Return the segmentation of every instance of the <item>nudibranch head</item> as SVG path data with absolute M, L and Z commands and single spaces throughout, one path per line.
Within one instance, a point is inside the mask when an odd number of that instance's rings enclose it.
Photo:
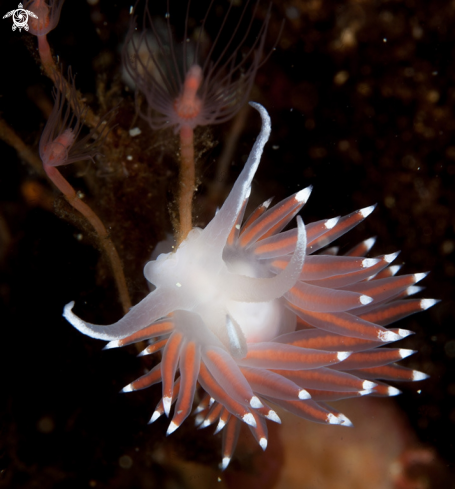
M 297 227 L 282 231 L 304 206 L 311 192 L 309 186 L 270 208 L 270 200 L 258 207 L 242 225 L 243 217 L 253 178 L 270 131 L 270 119 L 264 107 L 251 103 L 262 117 L 262 128 L 244 168 L 223 205 L 205 229 L 194 229 L 174 252 L 162 255 L 145 265 L 144 275 L 156 288 L 117 323 L 105 327 L 84 322 L 72 312 L 73 302 L 65 306 L 64 315 L 71 324 L 89 336 L 110 341 L 105 348 L 119 347 L 145 340 L 153 340 L 141 355 L 162 351 L 162 361 L 152 370 L 124 388 L 126 393 L 162 382 L 162 398 L 151 419 L 151 423 L 163 414 L 169 416 L 172 403 L 177 403 L 167 434 L 174 432 L 190 413 L 198 383 L 205 392 L 196 410 L 198 423 L 202 428 L 217 422 L 216 432 L 223 430 L 222 469 L 226 469 L 233 453 L 241 422 L 246 422 L 262 449 L 267 447 L 267 420 L 281 422 L 271 403 L 312 421 L 348 426 L 352 423 L 341 413 L 323 403 L 327 401 L 366 395 L 389 396 L 398 394 L 399 390 L 378 380 L 423 380 L 427 375 L 399 366 L 394 363 L 415 352 L 411 350 L 381 347 L 408 336 L 411 332 L 400 328 L 387 328 L 394 321 L 432 306 L 436 301 L 429 299 L 404 299 L 416 291 L 412 286 L 426 274 L 395 275 L 398 270 L 390 265 L 398 253 L 365 259 L 374 241 L 366 240 L 342 256 L 320 250 L 354 227 L 373 211 L 374 205 L 345 216 L 322 220 L 305 226 L 297 215 Z

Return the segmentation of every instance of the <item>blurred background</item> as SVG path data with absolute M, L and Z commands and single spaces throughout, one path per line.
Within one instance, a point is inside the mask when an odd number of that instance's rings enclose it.
M 401 363 L 431 375 L 427 381 L 398 386 L 404 394 L 392 399 L 365 398 L 333 404 L 354 422 L 353 429 L 312 424 L 282 413 L 283 426 L 270 425 L 269 447 L 264 454 L 245 430 L 229 469 L 220 473 L 221 440 L 211 429 L 197 430 L 190 419 L 166 439 L 166 419 L 146 425 L 161 395 L 159 386 L 123 396 L 118 391 L 157 362 L 152 358 L 137 358 L 134 347 L 102 352 L 102 343 L 79 334 L 61 316 L 63 305 L 75 299 L 78 314 L 90 321 L 108 325 L 122 316 L 113 279 L 91 233 L 27 156 L 0 139 L 0 271 L 1 353 L 4 400 L 0 406 L 0 487 L 23 488 L 289 488 L 310 489 L 323 488 L 418 489 L 455 487 L 455 303 L 455 126 L 454 1 L 420 0 L 274 0 L 265 51 L 272 54 L 259 71 L 250 98 L 264 105 L 272 117 L 272 134 L 253 185 L 251 207 L 274 195 L 277 201 L 312 183 L 315 190 L 301 214 L 305 222 L 338 216 L 377 203 L 374 214 L 338 242 L 341 253 L 369 236 L 378 238 L 370 256 L 402 250 L 396 261 L 405 273 L 431 271 L 419 296 L 442 300 L 437 306 L 400 322 L 399 327 L 416 331 L 399 345 L 419 352 Z M 121 0 L 65 1 L 58 26 L 47 37 L 56 57 L 76 74 L 76 85 L 96 113 L 102 114 L 117 106 L 114 132 L 139 127 L 143 136 L 128 143 L 134 160 L 124 158 L 126 148 L 120 145 L 93 164 L 73 165 L 62 170 L 109 227 L 124 264 L 129 288 L 134 304 L 148 293 L 142 269 L 156 244 L 172 231 L 178 142 L 171 130 L 153 133 L 135 113 L 133 90 L 122 81 L 120 51 L 129 24 L 131 3 Z M 0 22 L 0 118 L 37 155 L 38 141 L 52 105 L 52 83 L 41 72 L 33 35 L 11 31 L 11 18 Z M 229 192 L 261 127 L 257 113 L 247 108 L 232 122 L 196 131 L 199 185 L 194 208 L 198 225 L 205 225 Z M 229 2 L 215 0 L 204 37 L 215 39 Z M 169 10 L 176 33 L 183 33 L 188 2 L 171 0 Z M 255 19 L 245 45 L 252 44 L 269 6 L 263 0 L 253 15 L 254 2 L 245 9 Z M 205 0 L 191 4 L 188 23 L 191 32 L 198 29 L 210 2 Z M 226 43 L 245 5 L 237 0 L 218 43 Z M 167 9 L 165 0 L 150 5 L 152 16 L 163 19 Z M 15 0 L 1 0 L 0 14 L 17 8 Z M 285 28 L 277 41 L 283 19 Z

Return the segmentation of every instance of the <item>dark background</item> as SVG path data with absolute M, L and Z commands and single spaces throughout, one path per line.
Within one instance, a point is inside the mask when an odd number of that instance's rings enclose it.
M 424 476 L 402 489 L 454 487 L 455 389 L 454 276 L 455 224 L 454 61 L 454 4 L 448 1 L 275 1 L 265 51 L 272 50 L 283 18 L 286 24 L 276 50 L 258 73 L 251 98 L 265 105 L 272 118 L 272 133 L 253 187 L 252 201 L 257 204 L 274 194 L 276 201 L 312 183 L 314 192 L 302 215 L 305 222 L 341 215 L 378 202 L 376 210 L 366 221 L 340 240 L 341 252 L 369 236 L 378 236 L 372 255 L 402 250 L 397 262 L 404 273 L 431 271 L 421 296 L 442 299 L 436 307 L 401 322 L 399 326 L 417 332 L 401 344 L 419 353 L 402 363 L 430 374 L 430 380 L 403 387 L 404 394 L 394 399 L 418 441 L 415 445 L 434 454 L 432 461 L 417 467 Z M 154 360 L 136 360 L 134 348 L 102 353 L 102 344 L 77 333 L 61 316 L 63 305 L 75 299 L 78 314 L 91 321 L 108 324 L 122 316 L 111 277 L 92 238 L 39 171 L 18 156 L 15 150 L 0 140 L 0 285 L 2 385 L 5 395 L 0 407 L 0 487 L 26 488 L 119 487 L 193 487 L 183 472 L 167 462 L 164 454 L 217 469 L 220 440 L 206 432 L 195 432 L 190 420 L 167 440 L 164 422 L 146 426 L 160 395 L 159 387 L 126 396 L 117 393 Z M 136 146 L 140 166 L 124 168 L 122 147 L 114 160 L 65 169 L 65 175 L 84 192 L 105 223 L 112 227 L 113 238 L 124 261 L 130 291 L 135 303 L 148 292 L 141 270 L 154 245 L 169 232 L 176 173 L 172 152 L 178 145 L 170 131 L 154 136 L 142 121 L 138 121 L 147 138 Z M 120 47 L 128 26 L 130 2 L 100 1 L 97 5 L 66 0 L 58 27 L 47 36 L 56 56 L 77 75 L 77 86 L 94 110 L 102 114 L 119 103 L 115 122 L 125 131 L 135 125 L 132 95 L 120 80 Z M 11 19 L 0 22 L 0 115 L 36 153 L 45 117 L 39 101 L 50 104 L 52 84 L 40 71 L 34 36 L 11 31 Z M 203 225 L 224 198 L 208 198 L 218 159 L 230 129 L 229 124 L 197 132 L 201 184 L 194 208 L 198 223 Z M 234 153 L 232 166 L 223 187 L 226 194 L 237 175 L 259 130 L 259 117 L 250 109 Z M 228 3 L 217 0 L 213 22 L 205 27 L 213 39 Z M 171 2 L 172 19 L 181 28 L 186 14 L 186 2 Z M 207 7 L 207 2 L 192 2 L 190 24 L 197 25 Z M 265 3 L 259 6 L 249 43 L 265 15 Z M 16 1 L 0 1 L 2 15 L 16 7 Z M 153 3 L 153 13 L 164 16 L 165 0 Z M 31 198 L 29 183 L 38 184 L 37 196 Z M 197 487 L 216 487 L 216 479 L 210 479 Z M 101 85 L 109 96 L 100 101 Z

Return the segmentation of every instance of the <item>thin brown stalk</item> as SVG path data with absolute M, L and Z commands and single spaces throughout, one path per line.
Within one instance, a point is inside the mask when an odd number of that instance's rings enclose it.
M 9 125 L 0 117 L 0 138 L 17 151 L 18 155 L 33 167 L 37 171 L 42 174 L 42 164 L 39 158 L 32 149 L 28 147 Z
M 194 131 L 190 126 L 184 125 L 180 128 L 180 148 L 181 164 L 179 180 L 179 194 L 178 198 L 179 216 L 179 226 L 177 244 L 179 245 L 186 237 L 192 228 L 192 204 L 195 185 L 195 172 L 194 149 Z
M 62 175 L 57 168 L 49 165 L 43 165 L 46 172 L 51 180 L 63 194 L 68 203 L 85 217 L 95 230 L 99 238 L 99 242 L 107 257 L 112 269 L 117 286 L 122 307 L 125 315 L 131 307 L 131 302 L 128 291 L 121 261 L 107 230 L 101 221 L 92 209 L 84 202 L 79 198 L 75 190 Z

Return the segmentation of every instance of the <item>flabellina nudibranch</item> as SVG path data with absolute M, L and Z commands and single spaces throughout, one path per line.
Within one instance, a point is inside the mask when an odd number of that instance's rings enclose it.
M 222 470 L 228 466 L 235 448 L 241 422 L 245 422 L 262 448 L 267 446 L 267 419 L 279 423 L 280 419 L 270 405 L 275 405 L 311 421 L 352 427 L 348 418 L 324 402 L 366 395 L 393 396 L 401 391 L 378 380 L 417 381 L 427 378 L 426 374 L 399 366 L 396 362 L 415 352 L 407 349 L 382 347 L 410 335 L 412 331 L 386 327 L 401 318 L 428 308 L 438 301 L 431 299 L 405 299 L 420 289 L 413 285 L 427 275 L 423 273 L 395 276 L 399 267 L 389 265 L 399 253 L 364 258 L 374 241 L 366 240 L 342 256 L 320 250 L 354 227 L 373 211 L 374 205 L 345 216 L 322 220 L 305 226 L 298 215 L 296 228 L 280 232 L 297 214 L 309 198 L 311 187 L 305 188 L 270 208 L 270 199 L 260 206 L 242 223 L 252 181 L 271 130 L 270 118 L 262 105 L 250 103 L 262 116 L 262 128 L 244 167 L 222 207 L 204 229 L 194 228 L 177 249 L 145 264 L 144 275 L 156 288 L 116 323 L 106 326 L 87 323 L 72 313 L 73 301 L 64 307 L 64 317 L 77 329 L 90 337 L 109 341 L 105 348 L 115 348 L 150 339 L 150 345 L 139 355 L 146 355 L 162 350 L 162 361 L 146 374 L 123 388 L 123 392 L 131 392 L 162 382 L 162 398 L 151 418 L 151 423 L 165 413 L 169 417 L 172 404 L 176 404 L 167 434 L 176 430 L 190 413 L 198 383 L 205 392 L 197 409 L 196 423 L 203 428 L 217 422 L 216 432 L 223 430 Z

